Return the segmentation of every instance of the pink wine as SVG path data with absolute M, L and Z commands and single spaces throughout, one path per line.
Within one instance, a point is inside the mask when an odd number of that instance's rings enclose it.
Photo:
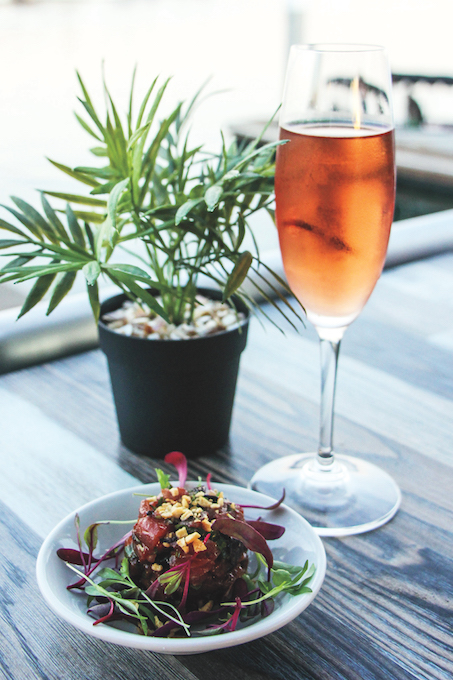
M 328 326 L 347 325 L 358 315 L 369 297 L 383 268 L 393 216 L 395 193 L 394 142 L 393 130 L 382 133 L 375 129 L 356 129 L 349 127 L 339 127 L 297 125 L 281 129 L 280 138 L 290 141 L 278 147 L 275 182 L 277 223 L 284 267 L 290 287 L 306 309 L 309 317 L 315 324 L 321 326 L 320 316 Z

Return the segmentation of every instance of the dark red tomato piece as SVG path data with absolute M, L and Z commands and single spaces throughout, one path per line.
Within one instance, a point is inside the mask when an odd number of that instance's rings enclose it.
M 161 493 L 162 493 L 162 496 L 166 499 L 178 500 L 180 497 L 186 493 L 185 489 L 180 487 L 173 487 L 173 489 L 163 489 Z M 175 491 L 173 490 L 177 488 L 178 494 L 173 495 L 172 490 Z
M 148 512 L 153 510 L 156 506 L 157 505 L 157 501 L 151 501 L 147 499 L 141 500 L 138 517 L 140 518 L 146 516 Z
M 144 517 L 140 517 L 135 526 L 133 531 L 138 541 L 145 545 L 150 550 L 154 550 L 154 549 L 162 538 L 167 534 L 169 527 L 167 523 L 163 520 L 159 520 L 152 516 L 145 515 Z

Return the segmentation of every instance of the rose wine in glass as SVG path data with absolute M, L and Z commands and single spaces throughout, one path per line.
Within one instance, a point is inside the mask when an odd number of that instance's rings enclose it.
M 320 441 L 317 453 L 291 455 L 272 462 L 260 469 L 251 480 L 252 488 L 276 497 L 285 486 L 288 501 L 308 519 L 321 535 L 336 536 L 361 533 L 382 525 L 392 517 L 399 507 L 401 496 L 397 485 L 386 472 L 368 462 L 334 453 L 332 448 L 333 414 L 337 363 L 340 342 L 347 327 L 358 316 L 372 292 L 383 268 L 394 210 L 395 188 L 394 133 L 391 103 L 391 77 L 385 53 L 381 47 L 348 45 L 292 46 L 280 119 L 280 139 L 284 142 L 278 147 L 275 178 L 276 216 L 283 262 L 289 285 L 318 332 L 321 346 L 321 408 Z

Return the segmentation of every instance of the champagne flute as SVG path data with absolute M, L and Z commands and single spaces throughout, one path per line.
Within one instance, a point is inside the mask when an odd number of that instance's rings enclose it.
M 321 350 L 321 403 L 319 448 L 317 453 L 291 455 L 276 460 L 259 469 L 251 481 L 252 488 L 275 497 L 285 488 L 288 502 L 299 510 L 322 536 L 337 536 L 361 533 L 381 526 L 395 514 L 401 501 L 400 489 L 387 473 L 371 463 L 345 455 L 334 454 L 332 446 L 334 398 L 339 347 L 345 330 L 359 314 L 371 294 L 383 268 L 393 216 L 395 192 L 394 131 L 391 103 L 391 76 L 385 53 L 381 47 L 361 45 L 298 45 L 291 48 L 280 120 L 280 139 L 286 142 L 278 147 L 275 178 L 276 216 L 283 262 L 289 285 L 318 332 Z

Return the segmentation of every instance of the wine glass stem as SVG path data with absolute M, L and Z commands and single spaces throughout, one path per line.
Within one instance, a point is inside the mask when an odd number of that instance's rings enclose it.
M 333 445 L 333 427 L 334 405 L 336 382 L 337 367 L 340 344 L 340 340 L 334 341 L 326 339 L 320 338 L 321 362 L 321 397 L 320 420 L 320 438 L 317 459 L 318 463 L 325 469 L 331 468 L 334 462 Z

